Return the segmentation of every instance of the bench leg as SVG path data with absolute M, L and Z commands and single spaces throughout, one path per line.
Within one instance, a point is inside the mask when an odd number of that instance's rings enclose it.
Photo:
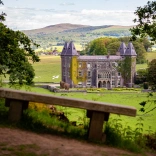
M 88 137 L 90 140 L 101 141 L 102 141 L 103 131 L 102 133 L 103 128 L 104 118 L 104 113 L 102 112 L 92 112 L 91 118 L 90 119 L 89 132 Z
M 26 102 L 26 101 L 17 100 L 11 99 L 9 102 L 10 107 L 9 110 L 9 116 L 8 117 L 9 121 L 14 122 L 18 122 L 21 118 L 21 117 L 23 110 L 23 101 L 25 106 Z

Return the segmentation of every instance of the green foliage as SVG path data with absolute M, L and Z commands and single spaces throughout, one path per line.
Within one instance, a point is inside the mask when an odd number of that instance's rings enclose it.
M 146 62 L 146 51 L 142 43 L 143 42 L 134 41 L 136 42 L 133 42 L 134 47 L 137 54 L 136 61 L 136 63 L 141 64 Z
M 127 149 L 133 152 L 141 152 L 141 149 L 137 143 L 134 137 L 135 136 L 135 132 L 133 131 L 131 127 L 126 125 L 125 127 L 122 125 L 121 120 L 118 116 L 117 118 L 111 120 L 111 122 L 106 123 L 105 132 L 107 136 L 106 138 L 106 142 L 108 145 L 112 145 L 116 147 L 121 147 L 119 148 Z
M 119 63 L 118 69 L 121 73 L 121 74 L 124 79 L 124 84 L 126 87 L 127 83 L 131 83 L 129 81 L 131 74 L 131 70 L 132 58 L 128 56 L 126 57 L 125 58 L 122 62 Z
M 117 41 L 112 43 L 111 43 L 107 46 L 107 50 L 110 55 L 116 55 L 116 53 L 118 50 L 120 46 L 121 42 Z
M 35 74 L 32 66 L 30 63 L 30 61 L 34 62 L 38 62 L 39 60 L 38 56 L 37 56 L 32 48 L 32 46 L 39 46 L 31 40 L 23 33 L 19 31 L 14 31 L 8 28 L 1 22 L 0 22 L 0 47 L 0 63 L 1 61 L 0 68 L 0 75 L 2 75 L 5 77 L 7 73 L 9 76 L 9 80 L 11 85 L 17 83 L 20 85 L 27 84 L 31 84 L 33 80 Z M 1 14 L 1 20 L 2 21 L 6 20 L 4 19 L 2 17 L 4 17 L 4 14 Z
M 147 69 L 139 69 L 138 71 L 137 69 L 137 74 L 135 79 L 135 83 L 138 84 L 139 84 L 143 83 L 147 81 L 147 78 L 148 74 Z
M 48 110 L 44 109 L 40 111 L 38 111 L 34 109 L 29 109 L 25 111 L 21 121 L 20 124 L 20 126 L 33 131 L 42 133 L 44 132 L 49 133 L 62 134 L 77 138 L 86 137 L 87 132 L 85 129 L 77 127 L 72 126 L 70 123 L 64 122 L 59 120 L 54 116 L 50 116 L 50 114 Z
M 145 112 L 143 115 L 147 114 L 155 109 L 156 109 L 156 105 L 155 107 L 156 103 L 156 100 L 154 99 L 153 98 L 154 94 L 150 92 L 149 94 L 148 92 L 147 100 L 143 101 L 139 103 L 142 107 L 140 109 L 141 112 Z
M 1 98 L 0 99 L 0 123 L 5 123 L 6 119 L 7 121 L 8 115 L 8 109 L 9 108 L 5 107 L 4 102 L 5 104 L 5 100 Z
M 148 81 L 153 90 L 155 90 L 156 88 L 156 59 L 153 59 L 148 65 Z
M 148 4 L 143 7 L 138 7 L 136 11 L 135 10 L 135 14 L 137 17 L 138 18 L 134 19 L 134 23 L 138 23 L 138 25 L 137 26 L 132 28 L 133 29 L 130 29 L 132 36 L 132 40 L 135 40 L 139 35 L 141 38 L 146 36 L 148 35 L 151 39 L 151 41 L 155 42 L 156 40 L 156 14 L 155 16 L 156 8 L 156 1 L 149 1 L 146 3 Z
M 130 37 L 113 38 L 109 38 L 105 37 L 103 38 L 99 38 L 92 41 L 87 45 L 85 51 L 84 49 L 83 54 L 94 55 L 107 55 L 109 53 L 111 55 L 116 55 L 116 53 L 118 50 L 120 46 L 121 42 L 125 42 L 126 44 L 130 41 Z M 146 53 L 145 46 L 147 49 L 149 48 L 151 44 L 150 43 L 147 39 L 148 38 L 143 38 L 142 40 L 140 39 L 133 41 L 133 44 L 137 54 L 137 60 L 136 58 L 137 63 L 145 63 L 146 61 Z
M 149 85 L 148 86 L 148 82 L 144 82 L 143 84 L 143 88 L 146 89 L 148 89 Z
M 118 40 L 114 38 L 110 38 L 104 37 L 106 38 L 98 38 L 92 41 L 87 45 L 85 50 L 86 52 L 86 54 L 91 55 L 106 55 L 108 51 L 107 51 L 106 47 L 107 49 L 108 44 L 112 42 Z

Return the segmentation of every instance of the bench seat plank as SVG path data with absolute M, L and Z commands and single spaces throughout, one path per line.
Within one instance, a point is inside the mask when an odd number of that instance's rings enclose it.
M 60 105 L 61 106 L 78 108 L 95 111 L 112 113 L 117 114 L 125 115 L 130 116 L 136 116 L 136 108 L 129 106 L 121 105 L 117 104 L 113 104 L 102 102 L 86 100 L 74 99 L 75 98 L 59 97 L 51 95 L 43 94 L 42 94 L 31 92 L 10 89 L 0 88 L 0 97 L 11 99 L 21 100 L 26 101 L 43 103 L 48 104 Z

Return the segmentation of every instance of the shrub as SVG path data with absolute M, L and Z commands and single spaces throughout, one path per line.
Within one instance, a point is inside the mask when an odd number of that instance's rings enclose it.
M 144 82 L 143 84 L 143 88 L 146 89 L 148 89 L 149 85 L 148 82 Z

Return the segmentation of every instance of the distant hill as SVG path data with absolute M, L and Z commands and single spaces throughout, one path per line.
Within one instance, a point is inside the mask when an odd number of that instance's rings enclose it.
M 75 29 L 89 27 L 86 25 L 81 25 L 75 24 L 65 23 L 63 24 L 51 25 L 43 28 L 30 30 L 24 30 L 23 32 L 27 34 L 27 35 L 42 34 L 57 33 L 69 30 Z
M 64 41 L 71 41 L 71 40 L 81 45 L 83 45 L 96 38 L 107 36 L 110 37 L 119 37 L 130 36 L 130 31 L 128 30 L 134 26 L 128 26 L 108 25 L 98 26 L 80 25 L 76 24 L 64 23 L 65 24 L 61 24 L 51 25 L 43 28 L 30 30 L 24 30 L 23 32 L 35 41 L 41 45 L 41 47 L 45 49 L 52 46 L 56 45 L 60 45 L 64 43 Z

